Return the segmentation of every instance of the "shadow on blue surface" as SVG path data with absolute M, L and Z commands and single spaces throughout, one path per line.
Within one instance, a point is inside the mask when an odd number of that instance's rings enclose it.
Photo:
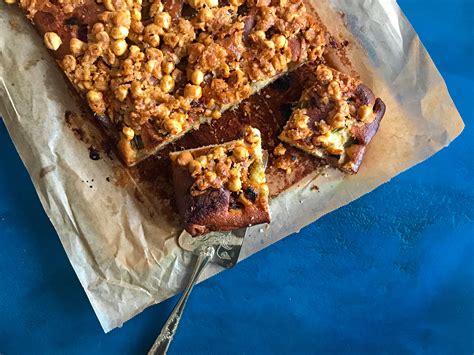
M 474 94 L 473 55 L 473 3 L 467 0 L 451 1 L 448 13 L 445 8 L 446 1 L 416 2 L 400 1 L 443 73 L 467 126 L 463 135 L 446 150 L 361 199 L 323 218 L 293 237 L 283 240 L 226 272 L 196 287 L 171 350 L 177 354 L 201 353 L 254 354 L 361 353 L 472 354 L 474 349 L 474 263 L 473 259 L 474 213 L 474 142 L 472 98 Z M 151 308 L 127 323 L 123 328 L 104 335 L 55 233 L 41 207 L 34 190 L 2 123 L 0 123 L 0 157 L 4 168 L 0 174 L 0 340 L 0 353 L 11 354 L 130 354 L 145 353 L 176 301 L 176 297 Z M 432 26 L 437 19 L 446 26 Z

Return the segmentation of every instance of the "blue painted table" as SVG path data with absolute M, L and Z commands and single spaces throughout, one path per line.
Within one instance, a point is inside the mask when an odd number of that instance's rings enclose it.
M 474 6 L 472 0 L 399 0 L 400 4 L 414 25 L 446 80 L 452 95 L 467 125 L 465 132 L 446 150 L 363 198 L 323 218 L 294 236 L 277 243 L 228 271 L 196 287 L 172 348 L 175 354 L 202 353 L 253 354 L 280 353 L 315 353 L 472 354 L 474 349 L 474 263 L 473 259 L 474 213 L 474 136 L 473 121 Z M 7 354 L 140 354 L 147 350 L 176 301 L 176 297 L 149 309 L 110 334 L 103 333 L 54 231 L 40 205 L 28 176 L 4 128 L 0 122 L 0 156 L 3 167 L 0 175 L 0 354 Z

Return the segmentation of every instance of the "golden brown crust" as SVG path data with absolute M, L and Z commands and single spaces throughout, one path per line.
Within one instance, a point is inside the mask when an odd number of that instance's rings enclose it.
M 219 118 L 222 112 L 245 99 L 278 76 L 308 60 L 315 60 L 322 55 L 325 45 L 325 36 L 321 28 L 307 12 L 301 0 L 258 1 L 250 0 L 245 1 L 233 0 L 227 5 L 220 6 L 216 0 L 156 1 L 142 6 L 141 0 L 104 0 L 99 3 L 92 0 L 22 0 L 21 5 L 41 34 L 50 33 L 47 43 L 73 85 L 86 100 L 101 124 L 106 123 L 107 131 L 111 131 L 126 165 L 133 165 L 203 123 Z
M 297 106 L 294 110 L 279 138 L 283 141 L 318 157 L 323 158 L 347 172 L 356 173 L 361 165 L 366 148 L 376 133 L 385 112 L 385 106 L 382 100 L 377 98 L 370 89 L 359 81 L 324 65 L 319 65 L 316 70 L 316 83 L 305 90 Z
M 262 154 L 260 131 L 247 127 L 244 133 L 244 138 L 223 144 L 171 153 L 170 157 L 172 162 L 173 176 L 177 205 L 184 222 L 186 230 L 192 235 L 198 235 L 207 233 L 211 231 L 226 231 L 263 223 L 268 223 L 270 218 L 268 203 L 268 196 L 269 192 L 265 176 L 265 171 Z

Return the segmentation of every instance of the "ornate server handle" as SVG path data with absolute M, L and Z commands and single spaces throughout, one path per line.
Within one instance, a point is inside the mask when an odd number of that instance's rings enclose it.
M 184 309 L 190 294 L 200 275 L 214 255 L 215 251 L 213 247 L 209 246 L 202 249 L 200 252 L 191 277 L 180 299 L 167 320 L 155 342 L 149 351 L 147 355 L 162 355 L 166 354 L 180 322 Z

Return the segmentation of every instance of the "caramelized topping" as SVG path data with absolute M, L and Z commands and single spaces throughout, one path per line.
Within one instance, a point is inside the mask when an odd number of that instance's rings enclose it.
M 373 109 L 373 103 L 363 104 L 355 98 L 354 93 L 360 82 L 324 65 L 319 65 L 316 71 L 316 84 L 304 92 L 298 106 L 293 112 L 284 130 L 279 138 L 302 149 L 318 156 L 330 155 L 341 156 L 345 155 L 347 149 L 357 141 L 354 129 L 373 122 L 376 116 Z
M 143 141 L 145 146 L 163 146 L 207 119 L 218 119 L 223 111 L 245 99 L 258 89 L 258 81 L 268 80 L 308 60 L 315 60 L 322 55 L 325 45 L 325 34 L 307 12 L 302 0 L 234 0 L 222 3 L 216 0 L 188 0 L 184 5 L 177 0 L 168 5 L 156 0 L 146 7 L 142 7 L 142 0 L 100 0 L 97 5 L 105 10 L 98 15 L 98 22 L 88 28 L 87 37 L 75 35 L 69 42 L 69 52 L 61 61 L 62 68 L 76 88 L 84 95 L 95 115 L 106 115 L 117 129 L 122 130 L 120 147 L 127 163 L 134 164 L 136 146 L 130 145 L 130 128 L 134 133 L 134 137 L 147 136 Z M 57 50 L 62 43 L 60 36 L 52 31 L 45 34 L 47 48 Z M 64 0 L 59 3 L 73 10 L 83 0 Z M 33 9 L 26 8 L 33 16 Z M 175 112 L 181 114 L 176 120 Z
M 216 189 L 225 188 L 234 193 L 237 199 L 245 205 L 257 202 L 262 203 L 267 203 L 268 193 L 262 159 L 261 140 L 260 133 L 256 128 L 246 127 L 243 139 L 230 142 L 220 146 L 215 146 L 204 150 L 200 149 L 171 154 L 171 158 L 181 167 L 187 169 L 195 181 L 190 190 L 191 195 L 196 196 L 211 188 Z

